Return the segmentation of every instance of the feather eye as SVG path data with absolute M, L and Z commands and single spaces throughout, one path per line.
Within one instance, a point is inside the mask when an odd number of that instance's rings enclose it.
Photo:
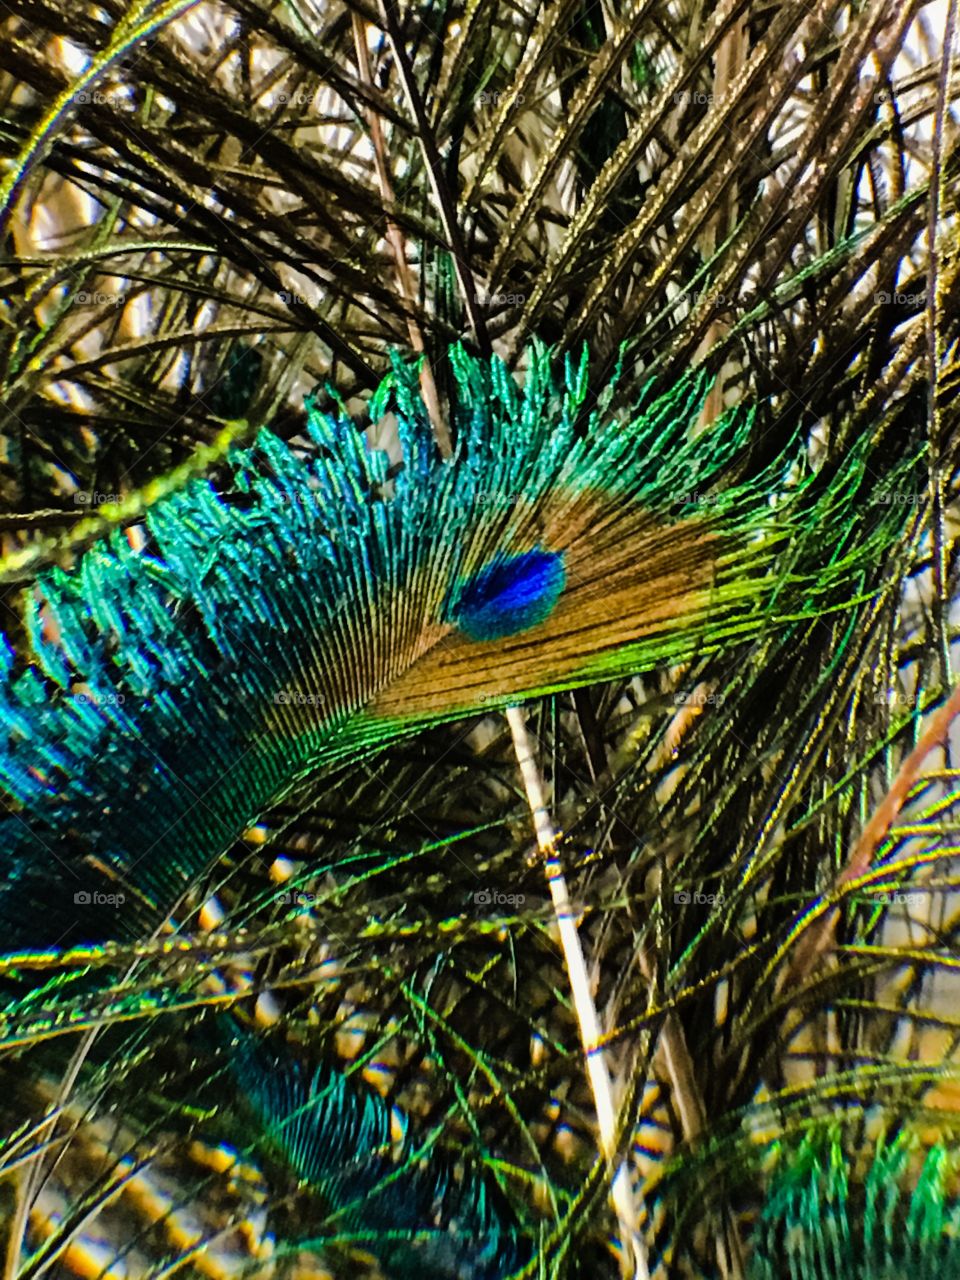
M 459 588 L 449 615 L 452 621 L 471 639 L 476 641 L 501 639 L 543 623 L 553 610 L 566 584 L 566 575 L 562 553 L 535 548 L 522 554 L 495 559 Z

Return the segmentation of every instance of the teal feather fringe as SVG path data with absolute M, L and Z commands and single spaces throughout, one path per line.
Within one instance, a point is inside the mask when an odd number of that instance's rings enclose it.
M 903 1135 L 878 1144 L 864 1174 L 857 1178 L 848 1149 L 839 1135 L 816 1134 L 806 1137 L 796 1150 L 783 1150 L 755 1233 L 750 1280 L 897 1280 L 952 1280 L 960 1275 L 960 1198 L 957 1193 L 957 1162 L 940 1143 L 930 1148 L 911 1174 L 911 1145 Z
M 436 1150 L 420 1154 L 407 1127 L 399 1143 L 393 1138 L 390 1109 L 378 1095 L 351 1084 L 342 1073 L 323 1064 L 310 1070 L 281 1049 L 271 1054 L 242 1031 L 230 1050 L 231 1066 L 241 1092 L 257 1118 L 258 1145 L 278 1156 L 295 1173 L 302 1186 L 322 1203 L 329 1236 L 373 1252 L 395 1280 L 500 1280 L 521 1269 L 533 1250 L 478 1170 L 465 1167 L 455 1171 L 449 1156 Z

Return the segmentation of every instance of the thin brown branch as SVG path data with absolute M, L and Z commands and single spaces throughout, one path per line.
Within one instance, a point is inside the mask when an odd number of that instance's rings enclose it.
M 423 335 L 416 317 L 414 290 L 407 256 L 406 241 L 400 228 L 388 213 L 387 220 L 387 239 L 395 261 L 398 283 L 406 310 L 407 325 L 411 347 L 424 357 L 420 375 L 420 386 L 440 452 L 445 459 L 451 457 L 453 451 L 448 429 L 442 415 L 437 387 L 426 351 Z M 385 206 L 394 207 L 395 197 L 387 161 L 386 148 L 379 118 L 371 108 L 365 113 L 373 147 L 379 188 Z M 355 47 L 361 80 L 373 84 L 364 21 L 354 12 L 352 19 Z
M 379 0 L 384 28 L 388 36 L 409 108 L 417 123 L 418 140 L 426 162 L 427 173 L 447 240 L 452 254 L 464 304 L 473 334 L 482 354 L 487 357 L 492 350 L 485 322 L 478 306 L 476 286 L 457 220 L 455 206 L 448 189 L 438 148 L 421 96 L 417 87 L 397 19 L 396 7 L 392 0 Z
M 939 79 L 932 142 L 930 193 L 928 207 L 927 246 L 928 250 L 926 300 L 928 433 L 930 444 L 930 465 L 931 525 L 934 550 L 933 562 L 935 593 L 933 617 L 940 661 L 941 680 L 945 685 L 950 673 L 950 656 L 946 633 L 946 615 L 949 606 L 943 508 L 944 484 L 941 467 L 944 444 L 939 396 L 939 371 L 945 352 L 945 344 L 939 317 L 938 280 L 939 231 L 945 180 L 942 164 L 944 119 L 947 106 L 947 94 L 957 17 L 957 0 L 949 0 Z

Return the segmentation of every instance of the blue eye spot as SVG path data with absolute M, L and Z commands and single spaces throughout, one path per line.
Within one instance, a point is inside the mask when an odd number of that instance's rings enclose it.
M 515 556 L 499 558 L 481 570 L 460 587 L 450 614 L 451 620 L 471 639 L 477 641 L 495 640 L 526 630 L 543 622 L 551 613 L 567 582 L 562 554 L 536 549 Z

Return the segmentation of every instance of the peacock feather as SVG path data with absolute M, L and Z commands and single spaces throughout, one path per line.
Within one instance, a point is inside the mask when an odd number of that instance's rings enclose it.
M 580 423 L 588 391 L 587 354 L 555 380 L 546 350 L 532 349 L 522 393 L 499 362 L 481 363 L 454 349 L 456 456 L 444 462 L 435 449 L 413 369 L 398 362 L 372 400 L 374 419 L 394 410 L 403 463 L 392 476 L 386 452 L 369 449 L 351 419 L 310 410 L 311 457 L 304 459 L 265 430 L 251 449 L 234 451 L 222 489 L 200 480 L 151 509 L 137 550 L 121 534 L 86 553 L 76 569 L 40 578 L 24 622 L 33 650 L 19 657 L 7 646 L 2 708 L 8 730 L 0 771 L 13 813 L 4 821 L 9 869 L 1 900 L 11 938 L 21 928 L 17 899 L 45 894 L 50 910 L 21 937 L 24 948 L 137 934 L 158 925 L 198 874 L 303 779 L 324 767 L 371 753 L 397 737 L 478 709 L 662 666 L 839 606 L 860 593 L 863 568 L 899 535 L 901 511 L 880 506 L 871 527 L 850 518 L 855 493 L 868 503 L 878 484 L 863 450 L 853 453 L 832 476 L 817 476 L 794 449 L 755 476 L 719 487 L 748 436 L 753 415 L 733 409 L 698 437 L 690 429 L 703 408 L 706 384 L 701 374 L 617 420 L 602 402 Z M 58 867 L 66 901 L 50 901 L 48 885 Z

